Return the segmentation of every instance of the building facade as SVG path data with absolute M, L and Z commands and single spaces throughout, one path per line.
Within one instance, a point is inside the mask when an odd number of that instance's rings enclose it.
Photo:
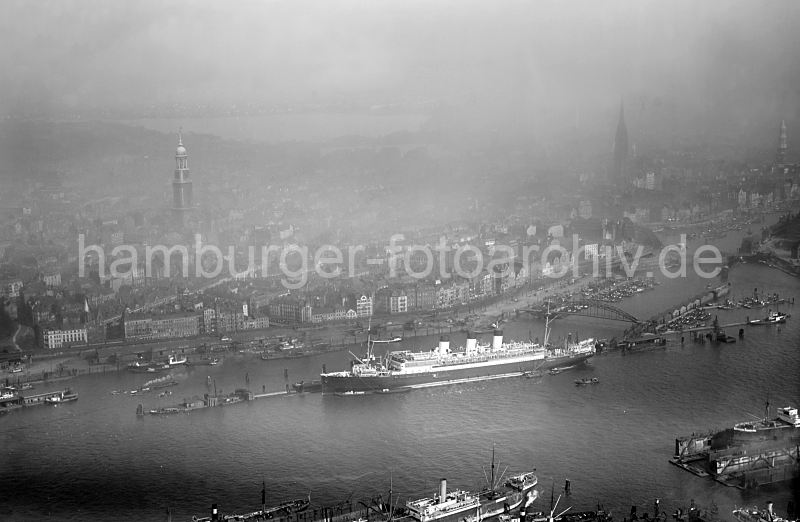
M 86 344 L 88 339 L 86 327 L 78 329 L 63 330 L 51 329 L 45 330 L 42 334 L 42 340 L 44 348 L 51 350 L 70 346 L 78 344 Z

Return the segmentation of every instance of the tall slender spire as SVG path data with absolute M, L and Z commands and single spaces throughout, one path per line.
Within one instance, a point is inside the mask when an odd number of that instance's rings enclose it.
M 185 215 L 188 210 L 192 208 L 192 182 L 190 178 L 190 173 L 188 165 L 188 153 L 182 142 L 182 127 L 178 134 L 178 144 L 175 157 L 176 161 L 176 166 L 172 183 L 173 187 L 173 211 L 175 215 L 176 225 L 181 228 L 184 226 Z
M 777 164 L 785 164 L 786 153 L 788 149 L 787 138 L 787 131 L 786 127 L 785 120 L 782 120 L 780 130 L 779 145 L 777 150 L 776 161 Z
M 625 180 L 625 164 L 628 157 L 629 147 L 628 134 L 624 117 L 624 107 L 621 100 L 620 105 L 619 118 L 614 141 L 613 156 L 614 154 L 614 176 L 618 182 Z

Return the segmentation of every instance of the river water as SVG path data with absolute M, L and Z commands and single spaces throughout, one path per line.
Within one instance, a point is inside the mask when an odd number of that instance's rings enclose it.
M 208 514 L 212 502 L 227 512 L 242 512 L 259 508 L 262 479 L 271 502 L 310 495 L 316 505 L 386 493 L 391 482 L 401 501 L 434 493 L 439 478 L 447 477 L 450 485 L 473 489 L 482 487 L 494 444 L 502 471 L 537 470 L 542 496 L 537 509 L 548 509 L 551 486 L 559 493 L 566 478 L 572 482 L 572 495 L 560 505 L 578 510 L 593 508 L 600 501 L 620 519 L 634 503 L 647 512 L 656 497 L 667 511 L 686 506 L 692 498 L 705 505 L 716 502 L 723 514 L 736 504 L 761 504 L 770 499 L 783 514 L 793 492 L 790 485 L 771 486 L 747 493 L 690 474 L 669 464 L 676 437 L 762 415 L 767 398 L 774 407 L 800 403 L 800 280 L 762 265 L 736 265 L 730 276 L 733 296 L 749 295 L 753 290 L 797 297 L 798 307 L 785 306 L 794 316 L 782 327 L 746 327 L 745 337 L 734 344 L 717 345 L 675 341 L 664 348 L 633 354 L 610 353 L 593 358 L 587 366 L 537 381 L 517 378 L 419 390 L 395 395 L 332 397 L 310 394 L 265 398 L 249 403 L 171 416 L 138 418 L 134 413 L 139 402 L 149 409 L 212 391 L 228 392 L 247 385 L 256 392 L 282 390 L 287 383 L 316 377 L 324 363 L 329 370 L 348 366 L 347 351 L 294 360 L 227 359 L 223 365 L 182 371 L 172 397 L 112 395 L 111 390 L 132 390 L 149 377 L 130 373 L 90 375 L 68 383 L 81 397 L 71 404 L 24 409 L 0 419 L 0 520 L 128 521 L 165 520 L 168 506 L 175 521 Z M 670 281 L 657 273 L 663 284 L 618 304 L 637 317 L 647 317 L 702 290 L 708 281 L 692 276 Z M 620 334 L 626 323 L 574 317 L 555 321 L 553 336 L 610 337 Z M 541 321 L 522 319 L 503 325 L 507 339 L 543 335 Z M 718 312 L 722 324 L 767 312 L 741 309 Z M 422 336 L 403 343 L 407 349 L 430 348 L 437 339 Z M 577 388 L 572 381 L 582 377 L 599 377 L 600 384 Z M 37 390 L 57 389 L 64 385 L 38 386 Z M 453 335 L 454 344 L 463 343 L 463 336 Z

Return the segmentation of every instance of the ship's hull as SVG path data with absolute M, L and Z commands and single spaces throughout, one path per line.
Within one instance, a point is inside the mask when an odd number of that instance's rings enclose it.
M 733 446 L 742 445 L 746 445 L 761 442 L 769 442 L 784 441 L 793 444 L 800 443 L 800 428 L 796 428 L 788 425 L 782 425 L 778 424 L 775 428 L 762 428 L 752 431 L 735 430 L 730 428 L 721 431 L 715 434 L 712 439 L 711 444 L 711 449 L 722 449 Z
M 573 366 L 584 362 L 595 355 L 593 353 L 581 353 L 583 354 L 572 355 L 568 355 L 553 357 L 546 357 L 544 363 L 539 369 L 547 370 L 558 367 Z
M 530 486 L 520 491 L 509 488 L 503 488 L 506 490 L 496 491 L 494 495 L 480 494 L 481 509 L 481 520 L 482 520 L 515 510 L 521 505 L 530 491 L 535 487 L 536 483 L 532 483 Z
M 431 372 L 408 373 L 392 372 L 386 375 L 374 376 L 353 375 L 349 372 L 341 372 L 334 374 L 321 374 L 322 393 L 368 392 L 406 387 L 411 386 L 436 383 L 446 384 L 450 381 L 457 381 L 461 382 L 465 379 L 477 379 L 508 374 L 520 373 L 536 368 L 542 368 L 547 369 L 559 366 L 575 365 L 592 357 L 592 352 L 576 355 L 562 356 L 529 361 L 518 361 L 475 367 L 444 366 Z

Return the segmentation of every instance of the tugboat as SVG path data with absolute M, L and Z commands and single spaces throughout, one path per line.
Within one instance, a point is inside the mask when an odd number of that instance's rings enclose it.
M 787 319 L 791 316 L 785 313 L 779 312 L 775 312 L 770 310 L 768 314 L 765 318 L 761 319 L 755 319 L 748 322 L 749 325 L 765 325 L 780 324 L 785 323 Z
M 169 354 L 168 362 L 169 366 L 173 366 L 182 365 L 187 363 L 187 359 L 185 355 L 177 355 L 171 354 L 170 356 Z
M 57 395 L 47 398 L 46 401 L 51 404 L 58 404 L 75 401 L 78 399 L 78 394 L 73 392 L 68 388 Z

